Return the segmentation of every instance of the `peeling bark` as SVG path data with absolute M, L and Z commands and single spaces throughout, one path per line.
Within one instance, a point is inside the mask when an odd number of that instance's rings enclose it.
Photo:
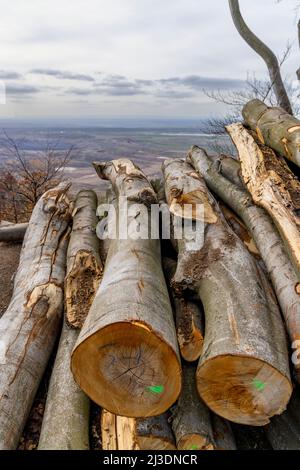
M 190 365 L 183 367 L 183 389 L 177 404 L 174 410 L 173 415 L 172 427 L 176 440 L 178 450 L 213 450 L 216 446 L 214 440 L 210 412 L 205 404 L 198 395 L 195 378 L 196 372 L 196 367 Z
M 174 437 L 168 421 L 168 417 L 166 413 L 157 417 L 145 418 L 128 418 L 115 415 L 103 409 L 101 418 L 102 440 L 102 444 L 103 450 L 176 450 Z
M 220 207 L 225 218 L 228 223 L 234 232 L 243 242 L 246 247 L 250 253 L 258 259 L 262 258 L 255 243 L 255 242 L 248 232 L 247 228 L 240 218 L 229 208 L 224 204 L 220 202 Z
M 254 240 L 258 248 L 266 267 L 271 280 L 284 317 L 291 344 L 300 340 L 300 280 L 297 276 L 284 248 L 281 238 L 271 220 L 265 211 L 254 204 L 249 193 L 241 190 L 221 175 L 216 167 L 212 165 L 205 151 L 197 147 L 193 147 L 187 157 L 197 171 L 202 175 L 210 189 L 222 199 L 226 204 L 232 208 L 239 217 L 243 220 Z M 294 364 L 296 381 L 300 382 L 300 366 Z
M 97 403 L 112 413 L 129 417 L 147 417 L 162 414 L 176 401 L 181 389 L 181 372 L 179 354 L 171 305 L 161 265 L 160 242 L 154 239 L 138 240 L 116 238 L 111 241 L 103 278 L 72 355 L 72 369 L 75 379 L 83 390 Z M 132 207 L 131 201 L 141 203 L 148 217 L 147 206 L 157 199 L 145 176 L 129 160 L 118 160 L 110 163 L 96 165 L 101 176 L 111 181 L 118 196 L 131 196 L 127 206 Z M 140 208 L 129 216 L 129 222 L 143 225 L 145 221 Z
M 279 310 L 274 300 L 270 298 L 266 279 L 258 269 L 254 260 L 243 244 L 232 231 L 223 217 L 215 200 L 206 187 L 206 199 L 211 205 L 211 213 L 215 214 L 216 222 L 206 223 L 204 245 L 197 251 L 187 250 L 184 241 L 179 241 L 179 253 L 177 269 L 173 282 L 174 289 L 179 292 L 187 288 L 192 288 L 197 291 L 204 307 L 205 317 L 205 334 L 203 352 L 200 359 L 197 372 L 197 388 L 204 402 L 217 414 L 232 421 L 245 424 L 263 425 L 269 422 L 270 417 L 283 412 L 290 398 L 292 389 L 290 379 L 287 347 L 285 333 Z M 171 179 L 174 167 L 181 165 L 181 185 L 185 196 L 184 182 L 190 177 L 190 165 L 180 161 L 173 161 L 164 165 L 165 180 Z M 201 181 L 200 188 L 205 189 L 205 182 Z
M 89 450 L 89 409 L 90 405 L 88 397 L 82 392 L 74 381 L 70 368 L 71 353 L 78 336 L 79 332 L 71 328 L 64 322 L 63 328 L 47 394 L 47 398 L 40 437 L 39 441 L 38 450 Z
M 285 244 L 287 251 L 300 277 L 300 183 L 287 167 L 284 161 L 279 159 L 270 148 L 257 144 L 254 136 L 243 127 L 242 124 L 234 124 L 227 127 L 229 133 L 238 150 L 241 164 L 241 171 L 242 177 L 255 203 L 265 209 L 273 220 Z
M 24 241 L 18 270 L 16 274 L 11 302 L 6 312 L 0 320 L 0 371 L 1 375 L 0 388 L 0 449 L 15 449 L 17 445 L 31 407 L 36 392 L 56 339 L 59 329 L 63 307 L 63 284 L 65 273 L 66 254 L 69 232 L 70 206 L 66 192 L 68 188 L 60 186 L 45 193 L 38 202 L 33 211 Z
M 255 99 L 247 103 L 243 110 L 243 117 L 247 126 L 256 131 L 261 142 L 274 150 L 300 167 L 300 121 L 280 108 L 269 107 L 259 100 Z
M 28 225 L 28 223 L 22 223 L 18 224 L 9 224 L 8 226 L 4 226 L 0 227 L 0 242 L 22 242 L 24 238 Z
M 68 261 L 67 266 L 67 274 L 65 282 L 65 292 L 66 314 L 69 325 L 75 328 L 81 328 L 83 324 L 98 288 L 101 279 L 103 266 L 100 257 L 100 245 L 99 240 L 96 234 L 96 228 L 98 221 L 96 214 L 97 206 L 97 195 L 92 191 L 80 191 L 77 195 L 73 215 L 73 227 L 69 244 L 67 257 Z
M 128 201 L 145 204 L 146 206 L 150 206 L 152 204 L 157 203 L 157 195 L 144 174 L 137 165 L 134 164 L 131 160 L 125 159 L 119 159 L 104 163 L 94 162 L 94 167 L 99 177 L 102 179 L 110 181 L 113 189 L 117 197 L 126 196 Z
M 170 289 L 173 301 L 175 313 L 177 337 L 181 355 L 187 362 L 192 362 L 198 360 L 202 352 L 204 339 L 204 323 L 203 312 L 198 302 L 189 298 L 189 296 L 175 297 L 172 293 L 171 283 L 176 271 L 176 262 L 168 258 L 163 258 L 163 264 L 164 270 Z

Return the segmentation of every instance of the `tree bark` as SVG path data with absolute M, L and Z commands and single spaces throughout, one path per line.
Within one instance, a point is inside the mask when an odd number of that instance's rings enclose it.
M 63 286 L 65 271 L 66 253 L 69 233 L 70 207 L 66 193 L 68 188 L 59 187 L 49 191 L 43 195 L 35 207 L 25 237 L 21 254 L 19 267 L 15 278 L 12 299 L 6 312 L 0 320 L 0 371 L 1 375 L 0 390 L 0 449 L 15 449 L 17 445 L 31 407 L 36 392 L 56 339 L 61 321 L 61 315 L 63 308 Z
M 215 443 L 215 450 L 237 450 L 236 444 L 235 440 L 234 435 L 229 422 L 225 420 L 213 413 L 212 414 L 213 435 Z
M 70 368 L 71 353 L 77 339 L 79 332 L 69 327 L 64 320 L 62 332 L 48 391 L 46 404 L 39 441 L 38 450 L 89 450 L 89 409 L 90 405 L 88 397 L 82 392 L 74 381 Z
M 279 61 L 275 55 L 250 29 L 245 22 L 240 11 L 239 0 L 229 0 L 229 4 L 234 25 L 241 36 L 245 41 L 264 61 L 267 66 L 269 73 L 271 84 L 274 90 L 279 107 L 280 105 L 288 114 L 293 114 L 292 107 L 282 79 Z
M 103 266 L 100 257 L 100 253 L 99 240 L 96 234 L 96 228 L 98 221 L 96 214 L 97 206 L 97 195 L 92 191 L 80 191 L 77 195 L 73 215 L 73 226 L 68 249 L 68 255 L 67 274 L 65 282 L 65 292 L 66 314 L 69 325 L 75 328 L 81 328 L 85 320 L 98 288 L 101 279 Z
M 122 239 L 118 237 L 111 241 L 103 278 L 72 355 L 72 369 L 75 379 L 88 396 L 105 409 L 115 414 L 130 417 L 147 417 L 162 414 L 176 401 L 181 389 L 181 369 L 175 328 L 171 305 L 161 265 L 160 242 L 154 239 L 142 240 Z M 145 219 L 142 213 L 145 208 L 147 219 L 149 214 L 145 205 L 156 202 L 156 196 L 143 173 L 128 160 L 118 160 L 110 163 L 97 165 L 98 174 L 111 181 L 118 196 L 129 195 L 128 208 L 135 209 L 128 218 L 130 224 L 145 224 Z M 132 205 L 131 201 L 140 202 L 138 207 Z
M 241 190 L 221 175 L 216 167 L 212 165 L 205 151 L 197 147 L 193 147 L 187 158 L 204 178 L 210 189 L 216 194 L 239 215 L 249 230 L 258 248 L 266 267 L 271 280 L 284 317 L 288 333 L 292 344 L 300 339 L 300 285 L 299 280 L 284 248 L 281 238 L 267 213 L 262 209 L 256 206 L 247 192 Z M 300 381 L 300 366 L 294 364 L 296 381 Z
M 28 225 L 28 223 L 22 223 L 18 224 L 11 224 L 7 226 L 1 227 L 0 228 L 0 242 L 22 242 L 24 238 Z
M 241 178 L 241 170 L 239 162 L 233 158 L 229 156 L 225 155 L 221 155 L 217 158 L 208 156 L 213 164 L 214 162 L 218 167 L 220 173 L 241 189 L 245 189 L 244 185 Z
M 255 262 L 242 243 L 229 227 L 222 215 L 215 200 L 206 188 L 206 199 L 211 205 L 209 213 L 215 216 L 209 218 L 215 222 L 205 224 L 205 235 L 203 247 L 196 251 L 187 250 L 185 244 L 180 241 L 177 271 L 173 281 L 174 288 L 179 292 L 188 287 L 197 291 L 204 307 L 205 317 L 205 334 L 203 352 L 199 362 L 197 373 L 197 384 L 199 393 L 206 404 L 219 415 L 232 421 L 246 424 L 263 425 L 269 422 L 269 418 L 284 411 L 289 400 L 292 389 L 290 379 L 287 347 L 284 329 L 279 310 L 274 300 L 270 298 L 265 278 L 258 270 Z M 191 175 L 191 167 L 183 162 L 174 160 L 164 164 L 165 179 L 170 182 L 166 188 L 167 200 L 170 200 L 171 189 L 177 185 L 177 176 L 181 167 L 181 180 L 182 196 L 188 201 L 189 180 L 185 187 L 185 181 L 191 178 L 196 181 L 195 175 Z M 204 190 L 205 184 L 203 179 L 198 187 Z
M 103 409 L 101 418 L 102 440 L 102 444 L 103 450 L 176 450 L 174 437 L 171 430 L 166 413 L 157 417 L 145 418 L 128 418 L 115 415 Z
M 204 322 L 203 313 L 198 302 L 192 300 L 186 295 L 178 298 L 173 295 L 172 290 L 171 283 L 176 271 L 176 262 L 169 258 L 163 258 L 163 264 L 164 270 L 168 284 L 170 287 L 175 313 L 177 337 L 181 356 L 188 362 L 193 362 L 199 359 L 203 349 L 204 335 Z
M 178 450 L 213 450 L 215 447 L 210 411 L 198 395 L 195 378 L 196 372 L 196 367 L 191 365 L 183 367 L 183 389 L 177 404 L 174 410 L 173 415 L 172 427 L 176 440 Z
M 245 225 L 237 215 L 229 208 L 225 204 L 221 202 L 219 205 L 226 220 L 236 235 L 241 239 L 248 250 L 252 255 L 259 259 L 261 258 L 259 251 L 253 239 L 250 235 Z
M 300 419 L 299 417 L 300 405 L 299 388 L 294 393 L 286 411 L 280 416 L 274 417 L 266 428 L 267 437 L 274 450 L 300 450 Z
M 244 106 L 242 114 L 247 126 L 256 131 L 261 142 L 270 147 L 277 152 L 300 167 L 300 121 L 280 108 L 273 107 L 269 107 L 259 100 L 256 99 L 249 102 Z
M 242 177 L 255 203 L 266 210 L 274 222 L 284 242 L 290 258 L 300 277 L 300 183 L 288 168 L 284 161 L 279 159 L 270 148 L 257 144 L 254 136 L 250 133 L 240 124 L 234 124 L 227 127 L 229 133 L 238 150 L 241 164 L 241 169 Z

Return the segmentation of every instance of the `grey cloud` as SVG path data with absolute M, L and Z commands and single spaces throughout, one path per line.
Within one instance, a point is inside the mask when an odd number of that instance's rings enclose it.
M 89 88 L 72 88 L 66 91 L 69 94 L 74 94 L 80 96 L 96 95 L 117 96 L 132 96 L 146 93 L 143 90 L 130 84 L 126 86 L 99 86 L 88 89 Z
M 190 75 L 192 76 L 180 77 L 174 77 L 163 79 L 158 80 L 158 82 L 164 85 L 181 85 L 189 87 L 196 90 L 209 89 L 218 89 L 222 90 L 239 89 L 243 88 L 245 86 L 245 82 L 243 80 L 233 79 L 223 79 L 198 76 L 199 75 Z
M 186 91 L 188 92 L 173 90 L 160 90 L 154 94 L 158 97 L 161 98 L 181 99 L 183 99 L 190 98 L 195 96 L 195 93 Z
M 0 73 L 0 79 L 5 80 L 17 80 L 22 78 L 22 75 L 16 72 L 9 71 L 5 71 L 1 70 Z
M 71 88 L 66 93 L 85 96 L 90 95 L 123 96 L 147 95 L 162 98 L 184 99 L 193 97 L 204 89 L 214 89 L 227 90 L 241 88 L 246 85 L 243 80 L 230 79 L 208 78 L 194 75 L 183 77 L 172 77 L 165 79 L 152 80 L 142 79 L 131 80 L 124 76 L 115 74 L 104 76 L 102 80 L 95 82 L 91 88 Z
M 100 89 L 99 88 L 100 93 L 102 92 L 107 95 L 116 96 L 131 96 L 145 94 L 147 93 L 139 87 L 130 86 L 126 86 L 128 87 L 111 87 Z
M 35 74 L 49 76 L 64 80 L 75 80 L 82 81 L 95 82 L 94 78 L 90 75 L 85 74 L 75 73 L 67 71 L 63 71 L 54 69 L 34 69 L 29 73 Z
M 66 91 L 67 94 L 72 94 L 80 96 L 87 96 L 93 94 L 94 90 L 91 88 L 92 89 L 75 88 L 71 88 Z
M 137 83 L 141 85 L 148 86 L 152 86 L 156 83 L 155 82 L 154 80 L 138 79 L 137 78 L 136 83 Z
M 41 90 L 38 88 L 34 86 L 24 84 L 17 85 L 19 84 L 10 84 L 6 86 L 6 93 L 12 95 L 21 95 L 35 94 L 40 92 Z

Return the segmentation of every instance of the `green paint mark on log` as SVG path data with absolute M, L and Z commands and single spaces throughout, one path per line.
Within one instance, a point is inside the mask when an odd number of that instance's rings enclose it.
M 197 445 L 193 445 L 191 448 L 191 450 L 198 450 L 198 446 Z
M 257 390 L 262 391 L 265 389 L 266 385 L 266 384 L 256 379 L 254 379 L 253 382 L 253 384 Z
M 146 391 L 147 390 L 152 393 L 155 394 L 159 394 L 163 393 L 164 389 L 164 386 L 160 385 L 158 386 L 154 386 L 146 387 Z

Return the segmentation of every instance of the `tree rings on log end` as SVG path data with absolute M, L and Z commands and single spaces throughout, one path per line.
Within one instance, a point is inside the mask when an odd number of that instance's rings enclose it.
M 114 414 L 130 417 L 147 417 L 160 415 L 168 409 L 177 399 L 181 390 L 181 370 L 179 361 L 175 352 L 149 328 L 144 323 L 116 322 L 101 329 L 87 338 L 74 349 L 72 357 L 72 372 L 78 384 L 91 399 L 102 407 Z
M 243 356 L 217 356 L 199 366 L 197 372 L 197 386 L 199 394 L 209 408 L 219 415 L 229 420 L 237 423 L 255 426 L 262 426 L 269 423 L 271 417 L 282 414 L 290 399 L 292 391 L 292 384 L 287 378 L 272 366 L 255 358 Z

